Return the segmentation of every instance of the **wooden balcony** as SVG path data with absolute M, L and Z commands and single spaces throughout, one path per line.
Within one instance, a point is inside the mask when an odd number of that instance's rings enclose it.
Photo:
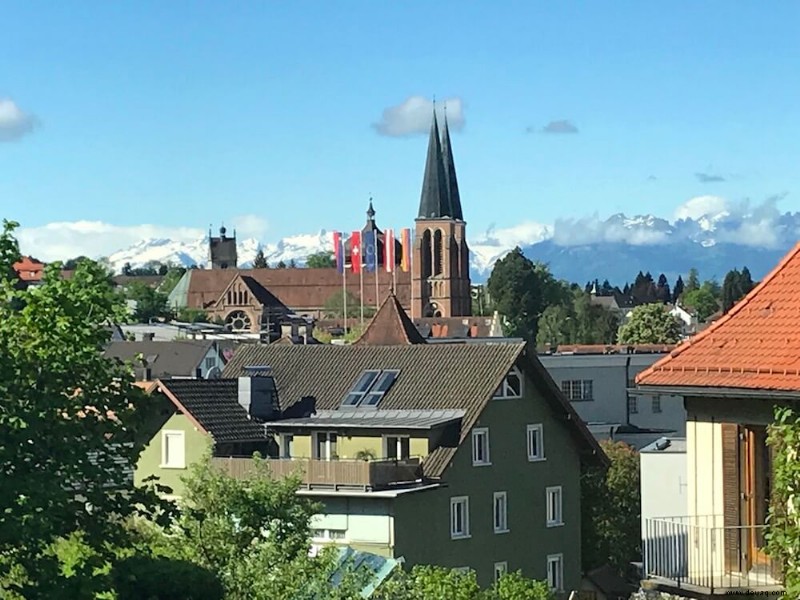
M 351 489 L 378 490 L 387 488 L 391 485 L 417 482 L 423 477 L 419 458 L 410 458 L 401 460 L 332 460 L 328 461 L 313 459 L 265 459 L 261 461 L 272 476 L 278 478 L 297 474 L 306 488 Z M 244 478 L 253 472 L 255 464 L 251 457 L 214 457 L 211 463 L 234 478 Z

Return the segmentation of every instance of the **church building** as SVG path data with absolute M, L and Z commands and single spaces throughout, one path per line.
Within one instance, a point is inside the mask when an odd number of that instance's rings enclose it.
M 471 316 L 471 292 L 469 268 L 469 250 L 447 119 L 441 130 L 434 110 L 430 132 L 418 211 L 415 221 L 410 271 L 401 270 L 403 246 L 395 239 L 395 273 L 387 272 L 383 264 L 386 235 L 377 225 L 371 198 L 363 232 L 371 232 L 378 243 L 378 268 L 375 274 L 364 274 L 365 286 L 359 286 L 359 277 L 347 271 L 345 284 L 349 295 L 356 298 L 363 292 L 364 305 L 377 307 L 392 292 L 415 323 L 433 335 L 437 327 L 448 321 L 451 330 L 457 325 L 472 333 L 477 325 L 460 318 Z M 267 313 L 295 314 L 317 319 L 325 317 L 330 300 L 342 294 L 342 276 L 333 269 L 290 268 L 286 269 L 239 269 L 237 264 L 236 233 L 231 238 L 222 226 L 218 237 L 209 236 L 210 269 L 189 270 L 170 296 L 170 304 L 176 308 L 187 307 L 205 310 L 235 331 L 259 331 Z M 345 261 L 349 264 L 352 248 L 349 239 L 344 248 Z M 367 263 L 362 247 L 362 265 Z M 377 286 L 371 283 L 377 277 Z

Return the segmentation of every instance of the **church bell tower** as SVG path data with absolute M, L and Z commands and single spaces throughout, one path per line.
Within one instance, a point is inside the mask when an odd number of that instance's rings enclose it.
M 412 314 L 416 317 L 446 317 L 467 316 L 471 315 L 471 291 L 469 271 L 469 251 L 466 240 L 465 228 L 446 114 L 443 129 L 440 136 L 436 113 L 434 108 L 418 214 L 415 224 L 414 258 L 412 266 Z

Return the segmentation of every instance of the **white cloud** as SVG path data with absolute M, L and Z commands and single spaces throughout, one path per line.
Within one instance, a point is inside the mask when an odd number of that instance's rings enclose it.
M 258 238 L 262 237 L 268 230 L 268 224 L 267 220 L 260 216 L 253 214 L 235 216 L 230 223 L 235 228 L 238 237 L 245 238 L 253 237 Z
M 15 141 L 32 132 L 34 128 L 38 125 L 38 120 L 34 115 L 27 113 L 20 109 L 14 101 L 8 98 L 0 98 L 0 142 L 8 142 Z
M 374 123 L 373 127 L 379 134 L 392 137 L 399 137 L 417 134 L 424 134 L 429 132 L 431 125 L 431 117 L 433 109 L 433 101 L 421 96 L 411 96 L 400 104 L 384 109 L 381 119 L 378 123 Z M 436 102 L 437 117 L 442 120 L 444 116 L 446 105 L 446 113 L 449 126 L 452 130 L 461 130 L 465 123 L 463 100 L 457 96 Z
M 114 225 L 98 221 L 76 221 L 72 222 L 56 222 L 37 227 L 22 227 L 16 232 L 22 252 L 46 261 L 65 260 L 81 255 L 97 258 L 107 256 L 121 249 L 145 240 L 158 239 L 168 239 L 184 242 L 191 242 L 203 237 L 207 233 L 201 229 L 185 227 L 172 227 L 148 224 L 125 226 Z
M 666 242 L 669 238 L 669 231 L 648 226 L 636 226 L 626 225 L 624 220 L 614 217 L 604 220 L 596 214 L 595 215 L 578 219 L 557 219 L 554 225 L 552 239 L 558 246 L 567 246 L 584 245 L 598 243 L 625 243 L 633 245 L 654 245 Z
M 732 207 L 730 202 L 724 198 L 718 196 L 708 195 L 703 195 L 692 198 L 677 207 L 674 213 L 675 220 L 690 219 L 696 220 L 702 217 L 712 215 L 716 215 L 729 212 Z

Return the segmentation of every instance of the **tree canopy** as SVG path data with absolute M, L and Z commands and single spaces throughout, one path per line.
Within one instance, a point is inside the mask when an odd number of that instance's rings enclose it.
M 327 251 L 322 251 L 309 255 L 306 259 L 305 263 L 307 268 L 335 268 L 336 264 L 333 252 Z
M 734 306 L 734 304 L 746 295 L 753 289 L 754 285 L 749 269 L 745 266 L 741 272 L 735 269 L 728 272 L 723 282 L 722 291 L 722 309 L 725 314 Z
M 259 249 L 256 254 L 253 263 L 253 269 L 261 269 L 268 268 L 269 266 L 262 249 Z
M 582 477 L 582 483 L 583 565 L 585 571 L 609 564 L 622 575 L 627 574 L 633 561 L 641 559 L 641 509 L 639 463 L 639 453 L 622 442 L 607 440 L 599 443 L 612 463 L 607 470 L 597 467 L 589 468 Z
M 0 426 L 3 431 L 0 454 L 0 585 L 9 595 L 14 588 L 27 598 L 59 597 L 68 586 L 55 553 L 50 550 L 56 541 L 80 533 L 85 544 L 102 556 L 123 533 L 119 523 L 129 515 L 157 504 L 154 494 L 130 486 L 129 473 L 143 447 L 136 433 L 148 414 L 141 390 L 133 385 L 129 369 L 103 357 L 102 351 L 110 337 L 109 323 L 119 322 L 124 313 L 120 296 L 112 290 L 106 270 L 92 260 L 79 261 L 71 278 L 61 278 L 57 262 L 45 268 L 42 285 L 19 291 L 6 275 L 9 264 L 20 255 L 12 232 L 17 224 L 4 221 L 0 242 L 0 392 Z
M 628 321 L 619 329 L 619 343 L 627 345 L 646 344 L 672 344 L 678 342 L 681 334 L 679 324 L 675 318 L 667 312 L 662 304 L 657 303 L 642 305 L 634 308 Z
M 518 246 L 495 264 L 487 285 L 494 307 L 507 319 L 507 333 L 531 341 L 537 340 L 539 318 L 548 306 L 562 302 L 569 291 L 551 275 L 546 265 L 535 263 L 526 258 Z

